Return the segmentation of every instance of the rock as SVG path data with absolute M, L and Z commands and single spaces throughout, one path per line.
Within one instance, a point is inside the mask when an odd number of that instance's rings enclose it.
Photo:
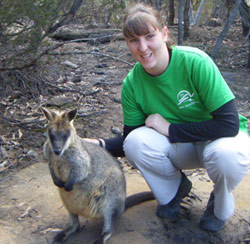
M 121 135 L 122 133 L 120 129 L 115 127 L 111 127 L 113 128 L 111 129 L 114 134 Z
M 78 68 L 78 65 L 75 64 L 69 61 L 64 61 L 66 62 L 61 63 L 69 67 L 74 69 Z
M 37 152 L 33 150 L 29 150 L 26 155 L 26 157 L 33 158 L 38 158 L 38 156 Z
M 77 83 L 81 82 L 81 76 L 75 76 L 72 80 L 73 83 Z
M 73 97 L 67 97 L 64 95 L 60 95 L 58 96 L 52 97 L 47 103 L 46 105 L 49 106 L 60 106 L 58 107 L 63 106 L 68 104 L 72 104 L 75 100 L 75 98 Z

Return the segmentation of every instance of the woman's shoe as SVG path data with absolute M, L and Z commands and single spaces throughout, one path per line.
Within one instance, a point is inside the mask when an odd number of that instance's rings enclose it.
M 182 173 L 181 183 L 175 196 L 168 204 L 164 205 L 158 205 L 156 212 L 156 215 L 159 217 L 163 218 L 167 218 L 171 220 L 176 220 L 178 217 L 180 213 L 180 204 L 182 199 L 187 196 L 190 191 L 192 187 L 192 182 L 188 179 L 184 173 Z
M 214 213 L 214 194 L 213 191 L 210 195 L 206 209 L 202 217 L 201 217 L 199 225 L 201 229 L 208 231 L 212 231 L 215 232 L 223 229 L 225 226 L 226 221 L 221 220 L 216 217 Z

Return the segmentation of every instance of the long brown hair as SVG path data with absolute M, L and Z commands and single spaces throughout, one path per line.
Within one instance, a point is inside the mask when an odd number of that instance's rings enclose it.
M 149 22 L 153 27 L 153 28 L 157 29 L 161 31 L 165 26 L 164 22 L 161 16 L 159 11 L 153 7 L 142 3 L 138 3 L 132 7 L 128 8 L 124 19 L 123 26 L 123 34 L 125 38 L 132 38 L 136 36 L 145 35 L 149 33 L 150 33 L 149 28 Z M 168 37 L 166 43 L 169 49 L 175 44 L 172 38 L 172 36 L 168 31 Z

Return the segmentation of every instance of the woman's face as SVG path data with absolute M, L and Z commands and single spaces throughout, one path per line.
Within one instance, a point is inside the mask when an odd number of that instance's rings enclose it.
M 166 69 L 168 65 L 169 61 L 169 55 L 166 43 L 167 37 L 167 27 L 163 31 L 153 28 L 153 26 L 149 24 L 149 33 L 145 35 L 142 35 L 129 38 L 126 38 L 127 44 L 130 51 L 133 56 L 143 67 L 147 73 L 153 76 L 157 76 L 163 73 Z

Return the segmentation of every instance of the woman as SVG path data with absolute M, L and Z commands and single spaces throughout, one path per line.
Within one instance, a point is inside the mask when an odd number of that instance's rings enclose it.
M 250 161 L 249 138 L 247 134 L 247 119 L 238 114 L 234 100 L 234 96 L 221 75 L 218 69 L 209 56 L 196 48 L 174 46 L 170 38 L 167 27 L 163 24 L 158 11 L 147 5 L 138 4 L 129 10 L 124 20 L 123 33 L 129 49 L 137 63 L 124 80 L 122 90 L 122 100 L 124 128 L 123 136 L 109 139 L 92 140 L 93 143 L 99 143 L 115 156 L 126 156 L 128 160 L 138 168 L 144 177 L 155 196 L 159 204 L 156 211 L 157 216 L 174 220 L 179 216 L 181 199 L 187 196 L 192 187 L 191 183 L 182 171 L 184 169 L 205 168 L 214 185 L 207 207 L 200 221 L 200 226 L 203 230 L 216 231 L 223 229 L 228 218 L 234 213 L 234 201 L 232 192 L 247 174 Z

